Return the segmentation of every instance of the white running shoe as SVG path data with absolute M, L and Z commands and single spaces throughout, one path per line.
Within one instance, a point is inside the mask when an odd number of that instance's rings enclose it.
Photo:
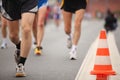
M 68 38 L 67 41 L 67 47 L 70 49 L 72 46 L 72 38 Z
M 26 76 L 25 71 L 23 64 L 18 64 L 16 67 L 16 77 L 25 77 Z
M 72 60 L 76 60 L 77 58 L 77 51 L 75 50 L 72 51 L 72 49 L 70 53 L 69 52 L 70 56 L 71 61 Z
M 0 48 L 3 49 L 7 48 L 7 43 L 2 43 Z

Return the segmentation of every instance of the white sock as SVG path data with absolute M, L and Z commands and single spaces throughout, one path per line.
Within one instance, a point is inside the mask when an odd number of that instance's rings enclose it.
M 72 45 L 72 51 L 76 50 L 77 49 L 77 45 Z

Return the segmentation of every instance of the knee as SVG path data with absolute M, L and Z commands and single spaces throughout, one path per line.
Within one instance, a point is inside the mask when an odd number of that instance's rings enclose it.
M 29 27 L 25 27 L 24 29 L 23 27 L 22 34 L 22 35 L 26 35 L 31 34 L 31 28 Z
M 43 28 L 44 24 L 44 22 L 40 22 L 36 25 L 40 28 Z
M 22 31 L 23 35 L 27 35 L 31 33 L 32 27 L 32 25 L 30 24 L 24 24 L 26 25 L 22 25 Z
M 77 27 L 81 26 L 82 19 L 80 20 L 76 20 L 75 23 L 75 27 Z
M 19 37 L 18 33 L 15 33 L 13 32 L 9 34 L 9 36 L 12 42 L 14 42 L 17 38 L 18 40 L 18 35 Z
M 75 26 L 81 26 L 82 21 L 83 19 L 83 15 L 79 15 L 79 17 L 76 17 L 75 20 Z
M 32 27 L 28 26 L 23 26 L 22 31 L 22 38 L 27 40 L 27 38 L 28 40 L 30 36 L 31 38 Z
M 71 32 L 71 29 L 66 27 L 65 29 L 65 33 L 68 34 L 72 33 Z

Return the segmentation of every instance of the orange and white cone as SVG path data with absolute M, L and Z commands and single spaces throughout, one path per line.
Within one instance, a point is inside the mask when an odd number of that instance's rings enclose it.
M 95 60 L 94 68 L 90 73 L 93 75 L 97 75 L 98 78 L 101 74 L 102 75 L 115 75 L 115 71 L 112 70 L 112 67 L 110 57 L 109 50 L 108 46 L 107 41 L 106 31 L 105 30 L 101 30 L 99 38 L 98 46 Z M 105 80 L 108 80 L 106 78 Z M 103 80 L 105 79 L 101 79 L 102 80 Z M 96 79 L 98 80 L 100 80 L 98 79 Z

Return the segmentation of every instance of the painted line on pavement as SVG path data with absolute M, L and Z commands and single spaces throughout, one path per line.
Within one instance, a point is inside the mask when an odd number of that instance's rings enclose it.
M 108 44 L 110 52 L 111 64 L 112 62 L 113 71 L 117 72 L 116 73 L 116 75 L 112 76 L 110 76 L 109 80 L 120 80 L 120 55 L 117 47 L 116 44 L 113 32 L 109 32 L 108 35 L 108 41 L 106 41 L 110 44 Z
M 94 63 L 95 59 L 96 52 L 98 44 L 98 36 L 97 39 L 93 42 L 88 51 L 88 53 L 87 53 L 85 58 L 82 64 L 76 77 L 75 80 L 95 80 L 96 76 L 92 75 L 90 75 L 90 72 L 93 68 Z

